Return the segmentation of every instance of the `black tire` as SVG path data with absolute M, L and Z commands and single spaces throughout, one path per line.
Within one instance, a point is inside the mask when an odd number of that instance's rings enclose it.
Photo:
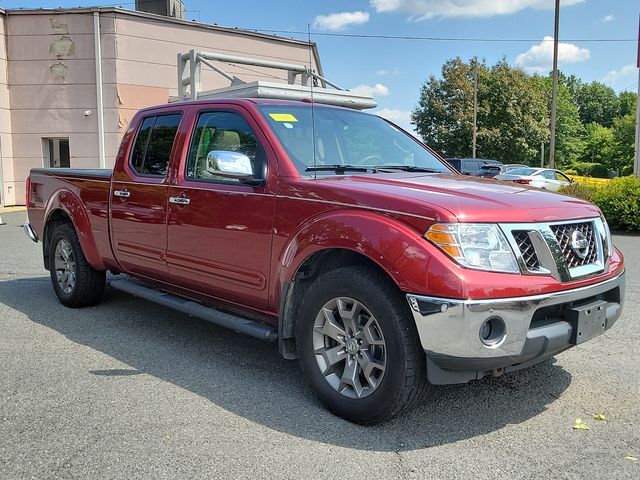
M 321 401 L 331 412 L 354 423 L 370 425 L 386 421 L 408 409 L 424 397 L 429 385 L 426 374 L 426 358 L 418 339 L 418 334 L 409 308 L 404 296 L 391 281 L 374 267 L 364 266 L 354 266 L 336 269 L 321 276 L 310 286 L 301 306 L 296 329 L 296 341 L 299 361 L 306 378 Z M 370 393 L 360 398 L 350 398 L 337 391 L 344 385 L 340 379 L 338 387 L 332 386 L 325 376 L 327 368 L 324 375 L 313 351 L 317 346 L 318 338 L 316 318 L 323 307 L 337 297 L 347 297 L 356 301 L 366 308 L 376 321 L 384 343 L 384 356 L 386 367 L 380 379 Z M 365 313 L 363 323 L 368 318 Z M 341 346 L 337 341 L 334 345 Z M 365 371 L 361 369 L 359 375 Z
M 49 246 L 49 264 L 51 278 L 54 290 L 60 302 L 67 307 L 76 308 L 94 305 L 100 301 L 104 293 L 106 278 L 106 272 L 93 269 L 87 261 L 82 249 L 73 224 L 66 223 L 57 226 L 51 238 Z M 56 250 L 59 245 L 68 246 L 72 255 L 73 267 L 75 271 L 73 286 L 69 286 L 69 282 L 61 284 L 58 277 L 63 269 L 56 269 Z M 62 256 L 58 261 L 63 261 Z

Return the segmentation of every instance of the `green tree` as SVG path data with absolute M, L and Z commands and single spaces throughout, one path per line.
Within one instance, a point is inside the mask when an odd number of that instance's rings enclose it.
M 596 123 L 608 127 L 612 126 L 614 119 L 620 115 L 620 100 L 615 91 L 611 88 L 599 82 L 595 81 L 590 83 L 579 84 L 575 90 L 573 99 L 577 107 L 580 118 L 583 124 Z
M 592 163 L 598 163 L 606 166 L 608 169 L 617 169 L 614 147 L 614 135 L 613 130 L 596 123 L 591 123 L 585 126 L 584 145 L 584 149 L 580 159 L 581 162 Z
M 532 163 L 537 157 L 540 144 L 548 141 L 547 108 L 543 92 L 532 83 L 531 78 L 522 69 L 510 67 L 505 59 L 488 68 L 485 64 L 478 64 L 478 128 L 477 157 L 482 158 L 494 158 L 509 163 L 519 162 Z M 472 151 L 473 105 L 473 67 L 471 62 L 465 63 L 459 57 L 445 63 L 442 69 L 442 78 L 431 76 L 422 86 L 418 105 L 411 115 L 418 132 L 429 145 L 447 156 L 470 156 Z
M 631 170 L 633 165 L 635 142 L 635 130 L 636 122 L 635 113 L 630 113 L 625 116 L 614 120 L 613 129 L 613 138 L 614 160 L 612 168 L 623 174 Z
M 637 94 L 633 92 L 627 91 L 623 91 L 619 94 L 620 108 L 620 117 L 624 117 L 629 114 L 635 114 L 637 106 Z
M 556 142 L 554 158 L 557 168 L 566 168 L 580 159 L 585 146 L 582 136 L 584 131 L 584 128 L 579 116 L 577 107 L 573 101 L 569 88 L 559 81 L 557 91 L 556 124 Z M 547 99 L 547 118 L 550 118 L 551 100 L 551 93 L 552 79 L 549 77 L 534 77 L 534 80 Z
M 444 155 L 449 156 L 470 156 L 473 119 L 473 90 L 472 71 L 469 64 L 464 63 L 459 57 L 446 62 L 442 68 L 442 78 L 431 75 L 424 84 L 421 89 L 418 105 L 412 114 L 412 119 L 416 126 L 417 131 L 430 146 Z M 486 69 L 482 64 L 479 68 Z
M 548 142 L 549 134 L 546 112 L 546 98 L 523 69 L 512 67 L 503 59 L 493 66 L 481 85 L 479 95 L 482 99 L 482 107 L 479 112 L 478 123 L 478 138 L 479 150 L 484 158 L 495 158 L 508 163 L 523 163 L 533 164 L 538 157 L 541 144 Z

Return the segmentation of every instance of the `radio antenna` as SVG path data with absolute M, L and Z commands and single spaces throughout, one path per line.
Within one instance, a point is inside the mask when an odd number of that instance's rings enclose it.
M 312 137 L 312 149 L 314 173 L 314 180 L 317 179 L 316 150 L 315 122 L 314 107 L 315 102 L 314 99 L 314 83 L 315 79 L 312 74 L 313 70 L 312 67 L 313 63 L 312 58 L 312 47 L 310 29 L 310 24 L 307 24 L 308 35 L 309 65 L 309 71 L 307 75 L 306 81 L 310 81 L 311 105 L 311 115 Z

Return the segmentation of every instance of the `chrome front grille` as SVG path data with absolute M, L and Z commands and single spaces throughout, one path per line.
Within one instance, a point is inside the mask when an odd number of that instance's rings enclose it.
M 608 260 L 605 253 L 610 251 L 610 247 L 607 243 L 606 229 L 601 218 L 596 218 L 580 221 L 543 223 L 539 224 L 500 224 L 516 256 L 522 273 L 532 275 L 550 275 L 562 282 L 574 280 L 603 272 L 606 267 Z
M 539 260 L 528 231 L 513 231 L 512 233 L 521 255 L 522 259 L 528 270 L 535 271 L 540 268 Z
M 578 267 L 595 263 L 598 259 L 598 248 L 594 229 L 593 222 L 582 222 L 557 225 L 551 225 L 551 229 L 555 236 L 561 248 L 569 268 Z M 588 246 L 586 250 L 586 254 L 582 257 L 577 253 L 572 244 L 572 236 L 575 232 L 580 232 L 588 242 Z

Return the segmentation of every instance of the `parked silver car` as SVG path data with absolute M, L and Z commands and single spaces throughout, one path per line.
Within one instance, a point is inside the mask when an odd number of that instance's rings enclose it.
M 516 183 L 523 184 L 552 191 L 558 191 L 561 187 L 569 185 L 574 182 L 568 176 L 560 171 L 553 169 L 525 167 L 510 170 L 505 173 L 497 175 L 493 178 L 496 180 L 510 181 Z
M 497 175 L 503 174 L 508 172 L 514 169 L 519 168 L 527 167 L 527 165 L 517 164 L 509 164 L 505 165 L 501 164 L 488 164 L 483 166 L 473 175 L 486 178 L 493 178 Z

